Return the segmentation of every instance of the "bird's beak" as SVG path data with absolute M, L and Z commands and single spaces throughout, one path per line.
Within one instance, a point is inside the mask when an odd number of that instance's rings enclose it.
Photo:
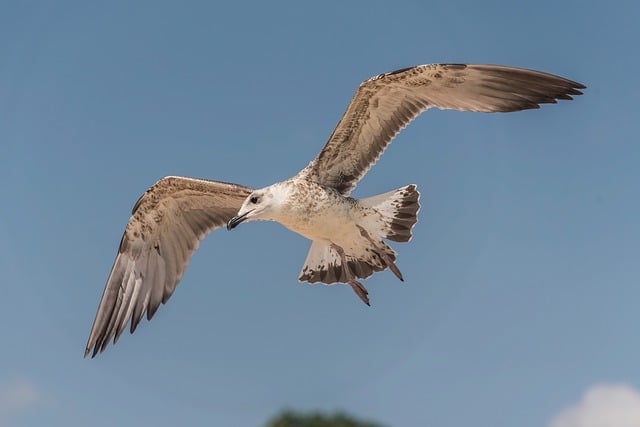
M 231 230 L 241 223 L 247 219 L 247 215 L 251 213 L 254 210 L 250 210 L 243 214 L 234 217 L 228 222 L 227 227 L 228 230 Z

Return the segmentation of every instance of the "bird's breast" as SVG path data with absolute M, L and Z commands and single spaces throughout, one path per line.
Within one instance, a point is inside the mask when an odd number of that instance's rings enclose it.
M 291 202 L 284 208 L 279 222 L 289 229 L 311 240 L 317 240 L 321 239 L 332 240 L 337 235 L 349 232 L 355 227 L 352 214 L 353 204 L 352 199 L 347 198 L 334 191 L 328 190 L 318 185 L 308 185 L 291 198 Z

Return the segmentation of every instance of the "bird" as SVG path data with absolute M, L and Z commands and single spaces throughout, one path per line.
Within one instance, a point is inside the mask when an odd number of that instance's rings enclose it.
M 349 285 L 364 304 L 370 305 L 367 288 L 359 281 L 388 268 L 400 281 L 405 280 L 396 264 L 397 254 L 386 241 L 406 242 L 410 240 L 420 206 L 417 186 L 413 184 L 372 197 L 357 199 L 350 195 L 357 183 L 376 162 L 397 134 L 419 115 L 430 108 L 491 113 L 516 111 L 539 108 L 541 104 L 573 99 L 587 86 L 558 76 L 534 70 L 500 65 L 458 64 L 425 64 L 396 70 L 369 78 L 360 84 L 340 120 L 316 158 L 292 178 L 258 189 L 227 182 L 176 176 L 165 176 L 147 190 L 134 205 L 100 301 L 84 354 L 93 357 L 105 350 L 112 338 L 115 346 L 128 323 L 132 334 L 144 315 L 150 320 L 160 305 L 166 303 L 173 293 L 185 270 L 191 256 L 206 235 L 222 226 L 231 230 L 243 223 L 260 220 L 277 222 L 310 240 L 311 245 L 299 277 L 300 282 Z

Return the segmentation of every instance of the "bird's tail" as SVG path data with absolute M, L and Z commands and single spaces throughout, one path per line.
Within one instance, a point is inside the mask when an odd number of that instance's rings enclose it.
M 412 228 L 417 221 L 417 215 L 419 208 L 419 194 L 415 185 L 408 185 L 399 189 L 379 195 L 359 200 L 361 206 L 375 210 L 380 215 L 369 215 L 362 218 L 362 222 L 358 224 L 359 235 L 348 248 L 342 248 L 331 242 L 321 240 L 313 241 L 299 277 L 300 282 L 332 284 L 338 282 L 345 283 L 358 283 L 355 278 L 365 278 L 376 272 L 389 268 L 402 281 L 402 275 L 395 264 L 396 252 L 382 240 L 387 239 L 400 242 L 410 241 Z
M 419 201 L 419 193 L 415 184 L 411 184 L 393 191 L 367 198 L 362 199 L 359 201 L 362 206 L 373 208 L 382 216 L 382 223 L 380 226 L 379 234 L 383 238 L 399 242 L 408 242 L 412 236 L 411 231 L 417 220 L 417 214 L 420 208 Z
M 373 258 L 373 254 L 362 251 L 362 253 L 345 255 L 343 259 L 340 254 L 339 251 L 327 241 L 313 241 L 304 264 L 300 273 L 299 280 L 300 282 L 332 284 L 335 283 L 345 283 L 350 279 L 343 265 L 343 261 L 356 278 L 366 278 L 376 271 L 381 271 L 386 268 L 385 264 L 377 258 Z M 395 261 L 395 254 L 392 249 L 386 247 L 390 251 L 390 255 Z

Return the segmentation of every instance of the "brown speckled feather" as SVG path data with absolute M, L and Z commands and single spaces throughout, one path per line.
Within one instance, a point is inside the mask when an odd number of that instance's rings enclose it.
M 94 356 L 105 349 L 112 337 L 115 343 L 130 321 L 130 331 L 134 331 L 145 312 L 148 319 L 152 317 L 160 305 L 168 300 L 180 280 L 192 254 L 206 234 L 224 225 L 233 217 L 252 190 L 236 184 L 179 177 L 167 177 L 162 179 L 145 192 L 135 205 L 121 241 L 115 261 L 105 287 L 85 351 L 85 357 L 90 353 Z
M 318 155 L 299 175 L 335 189 L 347 196 L 362 177 L 376 161 L 398 132 L 422 112 L 432 107 L 465 111 L 490 112 L 508 112 L 536 108 L 543 103 L 556 103 L 557 99 L 571 100 L 573 95 L 580 95 L 584 86 L 576 82 L 546 73 L 513 67 L 490 65 L 432 64 L 407 68 L 376 76 L 363 82 L 358 88 L 347 109 L 324 147 Z

